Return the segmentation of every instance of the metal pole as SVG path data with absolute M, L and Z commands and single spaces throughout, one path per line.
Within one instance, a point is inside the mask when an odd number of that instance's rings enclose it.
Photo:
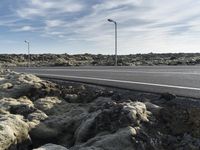
M 28 66 L 29 68 L 31 63 L 30 56 L 30 42 L 29 42 L 25 40 L 24 42 L 27 43 L 28 47 Z
M 28 41 L 28 65 L 30 68 L 30 43 Z
M 117 22 L 111 19 L 108 19 L 109 22 L 113 22 L 115 25 L 115 66 L 117 66 L 117 61 L 118 63 L 117 58 L 117 46 L 118 48 L 117 41 Z
M 117 66 L 117 23 L 115 21 L 115 66 Z

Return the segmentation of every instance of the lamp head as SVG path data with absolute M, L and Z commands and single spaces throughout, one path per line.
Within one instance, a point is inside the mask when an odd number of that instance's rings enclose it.
M 111 19 L 108 19 L 109 22 L 113 22 L 113 23 L 117 24 L 117 22 Z
M 111 19 L 108 19 L 109 22 L 115 22 Z

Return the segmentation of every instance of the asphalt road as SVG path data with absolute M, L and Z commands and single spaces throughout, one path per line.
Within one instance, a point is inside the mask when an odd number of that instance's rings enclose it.
M 32 73 L 40 76 L 41 77 L 47 77 L 59 79 L 89 83 L 123 88 L 128 89 L 148 92 L 161 93 L 169 92 L 180 96 L 184 96 L 196 98 L 200 98 L 200 66 L 151 66 L 147 67 L 62 67 L 30 68 L 16 68 L 13 70 L 20 72 Z

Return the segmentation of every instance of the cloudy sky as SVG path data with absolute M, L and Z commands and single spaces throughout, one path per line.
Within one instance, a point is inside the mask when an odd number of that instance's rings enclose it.
M 107 22 L 108 17 L 118 22 L 119 46 L 119 53 L 122 54 L 146 53 L 153 52 L 159 53 L 166 52 L 200 52 L 200 0 L 0 0 L 0 53 L 25 53 L 27 52 L 24 40 L 27 40 L 31 42 L 31 53 L 93 53 L 112 54 L 114 51 L 114 24 Z

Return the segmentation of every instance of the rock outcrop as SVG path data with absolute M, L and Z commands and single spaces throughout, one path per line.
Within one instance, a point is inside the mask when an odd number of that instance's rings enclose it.
M 115 61 L 115 56 L 113 55 L 104 55 L 98 54 L 100 55 L 86 54 L 73 55 L 63 54 L 31 54 L 31 66 L 89 66 L 87 65 L 94 66 L 113 66 Z M 172 53 L 158 54 L 150 53 L 148 54 L 138 54 L 132 55 L 134 54 L 126 55 L 118 55 L 118 66 L 142 66 L 163 65 L 196 65 L 200 64 L 200 54 L 198 53 Z M 28 55 L 20 54 L 17 55 L 13 54 L 1 54 L 0 57 L 0 66 L 4 67 L 23 66 L 28 66 Z
M 68 150 L 160 150 L 200 150 L 200 122 L 199 118 L 200 112 L 200 104 L 198 100 L 186 98 L 181 98 L 169 93 L 160 95 L 147 93 L 142 93 L 130 91 L 100 87 L 67 82 L 64 83 L 45 81 L 33 75 L 23 74 L 16 73 L 8 70 L 0 70 L 0 150 Z

